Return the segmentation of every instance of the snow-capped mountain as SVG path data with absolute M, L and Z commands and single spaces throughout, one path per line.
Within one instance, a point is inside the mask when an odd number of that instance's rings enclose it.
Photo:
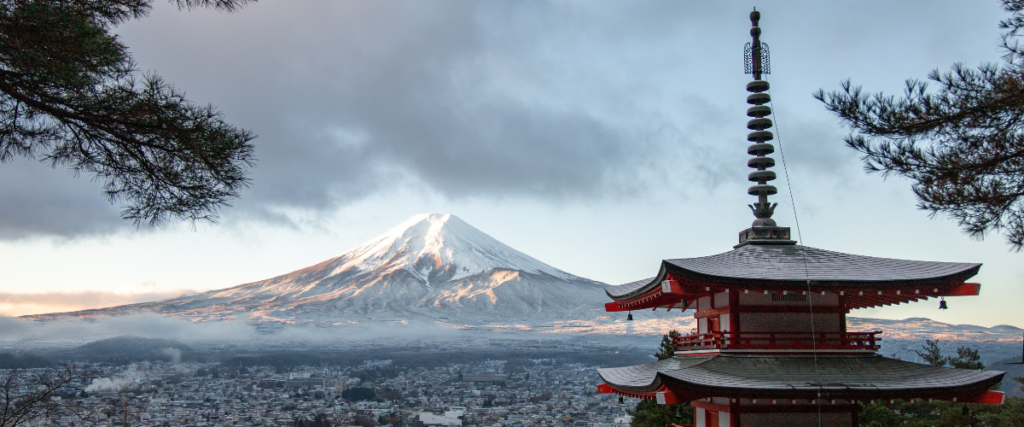
M 433 213 L 414 216 L 386 233 L 342 255 L 303 269 L 258 282 L 153 302 L 77 312 L 29 316 L 38 319 L 116 315 L 147 311 L 199 320 L 240 320 L 294 323 L 342 324 L 367 320 L 442 320 L 454 324 L 523 323 L 536 325 L 560 320 L 591 319 L 601 314 L 605 303 L 604 284 L 573 275 L 548 265 L 502 243 L 449 213 Z
M 414 216 L 370 242 L 332 260 L 337 267 L 331 272 L 332 276 L 352 271 L 368 272 L 373 271 L 383 274 L 404 270 L 421 281 L 428 287 L 433 283 L 454 281 L 494 270 L 514 270 L 537 275 L 547 275 L 569 281 L 580 279 L 575 276 L 547 265 L 502 243 L 449 213 L 435 213 Z

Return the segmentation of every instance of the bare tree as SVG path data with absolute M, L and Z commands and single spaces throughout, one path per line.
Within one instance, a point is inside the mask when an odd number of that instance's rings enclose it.
M 129 427 L 132 421 L 137 421 L 138 413 L 133 414 L 131 405 L 135 395 L 133 392 L 135 389 L 131 376 L 127 375 L 118 380 L 114 381 L 113 391 L 116 395 L 114 414 L 119 412 L 123 427 Z
M 76 392 L 82 391 L 78 387 L 87 380 L 87 373 L 72 365 L 68 366 L 38 374 L 27 373 L 17 370 L 7 370 L 3 375 L 0 385 L 0 427 L 13 427 L 30 421 L 38 417 L 54 415 L 68 409 L 52 399 L 60 390 L 66 388 Z

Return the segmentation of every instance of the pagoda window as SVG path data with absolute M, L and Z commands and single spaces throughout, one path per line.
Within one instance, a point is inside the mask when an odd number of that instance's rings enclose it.
M 743 306 L 773 305 L 792 306 L 802 306 L 813 305 L 814 307 L 825 306 L 839 306 L 839 295 L 831 292 L 827 292 L 823 295 L 816 293 L 806 295 L 802 292 L 755 292 L 739 293 L 739 304 Z
M 773 302 L 779 301 L 792 302 L 807 302 L 807 296 L 802 294 L 788 293 L 790 294 L 772 292 L 770 295 Z
M 740 332 L 779 332 L 808 333 L 812 332 L 812 313 L 772 312 L 762 313 L 739 313 Z M 842 313 L 827 313 L 815 312 L 813 316 L 813 330 L 818 333 L 833 333 L 842 332 L 841 325 L 845 320 Z

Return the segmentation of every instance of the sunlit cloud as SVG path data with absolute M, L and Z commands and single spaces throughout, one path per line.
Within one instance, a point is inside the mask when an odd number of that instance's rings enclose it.
M 61 291 L 23 293 L 17 292 L 0 292 L 0 315 L 13 316 L 103 308 L 159 300 L 197 292 L 190 289 L 158 289 L 153 282 L 141 282 L 134 284 L 122 286 L 115 291 L 103 290 Z

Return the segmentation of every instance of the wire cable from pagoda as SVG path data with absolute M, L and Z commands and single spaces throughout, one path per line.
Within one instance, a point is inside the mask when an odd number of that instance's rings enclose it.
M 771 87 L 769 84 L 768 93 L 769 97 L 772 101 L 772 120 L 775 126 L 780 155 L 786 180 L 787 188 L 791 201 L 791 205 L 798 236 L 800 243 L 805 243 L 803 237 L 798 217 L 796 205 L 783 146 L 781 135 L 781 127 L 777 119 L 774 106 L 774 98 L 771 93 Z M 818 353 L 816 343 L 816 332 L 813 305 L 813 293 L 811 285 L 812 281 L 810 277 L 806 251 L 805 249 L 800 251 L 804 269 L 807 286 L 807 298 L 809 310 L 810 322 L 812 337 L 812 352 L 815 376 L 818 377 Z M 818 423 L 819 427 L 822 425 L 821 391 L 822 387 L 819 383 L 817 397 L 815 401 L 818 412 Z

